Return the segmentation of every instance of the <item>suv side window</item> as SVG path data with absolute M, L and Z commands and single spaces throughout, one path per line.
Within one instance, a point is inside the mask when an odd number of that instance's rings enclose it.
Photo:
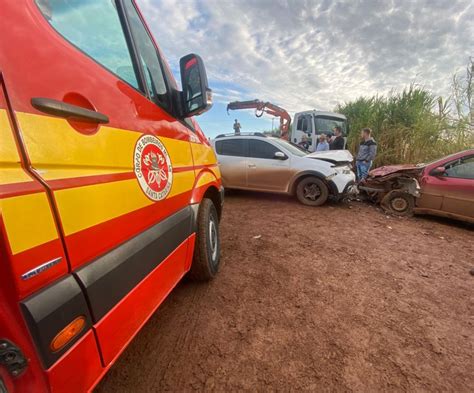
M 470 156 L 457 160 L 454 162 L 447 165 L 445 175 L 448 177 L 459 178 L 470 179 L 474 179 L 474 156 Z
M 98 0 L 91 2 L 56 0 L 36 0 L 38 7 L 51 26 L 68 41 L 123 80 L 139 90 L 139 85 L 118 13 L 112 1 L 108 0 Z
M 215 145 L 217 154 L 222 155 L 234 156 L 243 157 L 245 156 L 245 140 L 241 139 L 230 139 L 226 140 L 216 141 Z
M 251 139 L 247 142 L 249 142 L 249 152 L 248 156 L 253 158 L 270 159 L 274 159 L 276 152 L 280 151 L 278 148 L 267 142 L 259 140 Z
M 152 39 L 145 28 L 143 23 L 136 9 L 131 0 L 125 0 L 124 5 L 125 11 L 128 17 L 131 32 L 134 38 L 134 40 L 147 87 L 151 100 L 160 104 L 166 109 L 170 107 L 168 92 L 164 76 L 162 69 L 158 51 L 155 46 Z

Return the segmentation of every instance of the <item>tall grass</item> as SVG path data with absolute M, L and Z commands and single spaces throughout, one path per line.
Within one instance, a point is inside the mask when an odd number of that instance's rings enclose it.
M 446 100 L 435 96 L 429 91 L 419 86 L 412 84 L 401 92 L 393 92 L 386 96 L 361 97 L 353 101 L 338 106 L 335 111 L 344 114 L 348 119 L 350 127 L 348 138 L 348 148 L 356 154 L 360 141 L 360 130 L 365 127 L 371 127 L 378 145 L 378 153 L 374 166 L 403 163 L 417 163 L 429 161 L 451 153 L 474 147 L 474 131 L 472 121 L 472 107 L 470 97 L 466 108 L 466 102 L 459 103 L 459 98 L 465 96 L 467 89 L 472 88 L 472 76 L 465 89 L 462 84 L 458 85 L 459 97 L 453 96 Z M 452 88 L 457 88 L 455 82 Z M 456 81 L 456 75 L 453 80 Z

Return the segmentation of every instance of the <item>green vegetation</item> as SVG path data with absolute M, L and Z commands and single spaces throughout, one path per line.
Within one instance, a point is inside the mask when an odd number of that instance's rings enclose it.
M 375 162 L 375 166 L 403 163 L 415 163 L 426 162 L 455 152 L 474 147 L 474 123 L 473 80 L 474 64 L 471 58 L 465 75 L 458 74 L 454 75 L 452 83 L 452 95 L 448 98 L 436 97 L 429 91 L 415 84 L 411 85 L 400 93 L 392 92 L 387 96 L 361 97 L 354 101 L 337 106 L 335 111 L 343 114 L 348 118 L 350 129 L 348 140 L 349 149 L 355 153 L 358 147 L 360 130 L 365 127 L 371 127 L 378 145 L 378 155 Z

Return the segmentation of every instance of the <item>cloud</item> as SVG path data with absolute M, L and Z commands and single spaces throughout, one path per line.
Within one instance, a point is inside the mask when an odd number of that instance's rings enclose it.
M 250 0 L 233 1 L 227 0 L 138 0 L 141 9 L 161 48 L 175 72 L 180 57 L 190 52 L 199 53 L 205 61 L 211 85 L 215 85 L 216 99 L 223 102 L 238 99 L 259 99 L 272 101 L 293 112 L 314 108 L 330 110 L 337 104 L 364 95 L 387 92 L 391 89 L 400 89 L 415 80 L 438 94 L 447 94 L 452 74 L 465 66 L 470 55 L 474 55 L 474 6 L 470 0 L 441 0 L 385 1 L 363 0 L 330 1 Z

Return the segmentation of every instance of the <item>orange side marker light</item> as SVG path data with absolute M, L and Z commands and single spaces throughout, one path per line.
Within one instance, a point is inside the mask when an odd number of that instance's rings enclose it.
M 82 331 L 86 323 L 86 318 L 83 316 L 79 316 L 81 317 L 76 318 L 57 334 L 53 340 L 51 341 L 50 348 L 53 352 L 57 352 L 63 348 Z

